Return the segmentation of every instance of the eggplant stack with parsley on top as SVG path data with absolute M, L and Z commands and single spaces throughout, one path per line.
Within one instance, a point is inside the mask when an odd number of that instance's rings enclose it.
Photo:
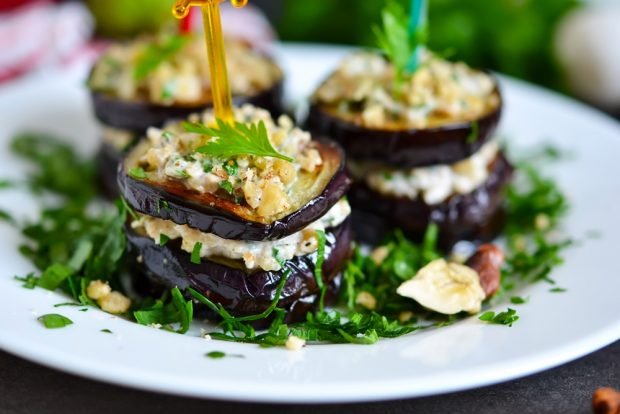
M 149 128 L 147 136 L 130 151 L 119 168 L 118 180 L 122 196 L 136 215 L 127 226 L 130 256 L 151 287 L 186 289 L 190 287 L 235 316 L 254 315 L 265 311 L 277 301 L 277 307 L 287 310 L 287 322 L 302 320 L 328 290 L 337 291 L 342 267 L 350 255 L 351 239 L 349 220 L 350 207 L 344 196 L 350 185 L 345 169 L 345 160 L 343 150 L 333 142 L 311 138 L 310 134 L 295 127 L 288 116 L 280 116 L 275 122 L 267 111 L 248 105 L 234 109 L 235 123 L 229 124 L 215 118 L 212 110 L 189 117 L 189 122 L 168 124 L 165 129 Z
M 313 95 L 307 125 L 312 132 L 329 136 L 341 144 L 347 153 L 349 168 L 355 183 L 349 197 L 353 209 L 356 234 L 366 241 L 377 242 L 383 233 L 377 229 L 401 228 L 411 237 L 420 238 L 431 221 L 439 224 L 441 245 L 448 248 L 461 239 L 480 240 L 493 238 L 501 228 L 502 218 L 503 189 L 511 177 L 512 168 L 493 135 L 501 114 L 502 100 L 496 80 L 488 73 L 472 69 L 462 63 L 449 62 L 427 51 L 423 51 L 418 69 L 410 74 L 402 74 L 389 58 L 378 52 L 359 52 L 346 57 L 335 71 L 320 86 Z
M 170 119 L 182 119 L 191 114 L 212 106 L 211 86 L 204 43 L 199 36 L 163 34 L 158 36 L 141 38 L 133 42 L 112 45 L 95 64 L 88 80 L 94 112 L 102 127 L 102 144 L 97 161 L 99 174 L 104 192 L 111 198 L 118 196 L 116 181 L 116 168 L 123 155 L 150 126 L 161 126 Z M 283 72 L 273 60 L 264 54 L 252 49 L 248 44 L 240 40 L 226 39 L 227 62 L 230 69 L 230 83 L 234 101 L 238 104 L 249 103 L 266 109 L 277 115 L 282 114 Z

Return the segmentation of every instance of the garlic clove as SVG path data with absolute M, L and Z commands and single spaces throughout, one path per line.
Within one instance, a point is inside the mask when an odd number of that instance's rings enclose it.
M 452 315 L 463 311 L 473 314 L 480 311 L 485 295 L 480 283 L 479 276 L 475 270 L 460 264 L 447 262 L 443 259 L 437 259 L 425 266 L 411 279 L 401 284 L 396 291 L 399 295 L 413 299 L 424 307 L 443 314 Z

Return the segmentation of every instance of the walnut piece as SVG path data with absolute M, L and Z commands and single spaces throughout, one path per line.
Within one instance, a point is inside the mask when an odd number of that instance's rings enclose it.
M 475 270 L 479 276 L 481 285 L 487 298 L 493 296 L 498 290 L 500 286 L 501 274 L 501 266 L 504 260 L 504 253 L 500 248 L 492 244 L 482 244 L 476 251 L 466 262 L 465 265 Z
M 592 408 L 594 414 L 620 414 L 620 392 L 619 392 L 612 388 L 607 387 L 603 387 L 596 390 L 593 395 L 592 400 Z

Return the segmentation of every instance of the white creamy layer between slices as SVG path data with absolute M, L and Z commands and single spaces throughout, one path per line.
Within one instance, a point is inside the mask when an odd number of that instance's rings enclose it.
M 340 225 L 349 216 L 351 209 L 346 199 L 341 199 L 323 216 L 300 231 L 278 240 L 264 241 L 228 240 L 210 233 L 204 233 L 185 225 L 180 225 L 168 220 L 164 220 L 148 216 L 142 216 L 131 224 L 134 229 L 143 229 L 150 238 L 159 243 L 162 234 L 166 236 L 171 240 L 182 238 L 181 248 L 188 253 L 192 252 L 197 242 L 203 243 L 199 255 L 204 258 L 215 257 L 222 257 L 237 260 L 242 260 L 248 269 L 278 270 L 282 267 L 279 262 L 289 260 L 296 256 L 301 256 L 310 254 L 317 250 L 318 244 L 316 232 Z
M 354 165 L 352 169 L 355 176 L 365 175 L 365 180 L 368 186 L 381 194 L 398 197 L 404 197 L 414 200 L 421 197 L 428 205 L 439 204 L 455 194 L 467 194 L 472 192 L 482 185 L 489 177 L 489 164 L 496 158 L 500 148 L 496 141 L 491 141 L 470 157 L 451 165 L 436 165 L 403 170 L 396 170 L 384 168 L 373 169 L 370 173 L 365 173 L 365 167 L 360 165 Z

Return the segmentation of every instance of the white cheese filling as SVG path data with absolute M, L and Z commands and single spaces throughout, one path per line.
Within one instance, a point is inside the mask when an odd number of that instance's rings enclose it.
M 148 216 L 142 216 L 131 224 L 134 229 L 143 229 L 149 237 L 158 242 L 163 234 L 171 240 L 182 238 L 181 249 L 191 254 L 197 242 L 202 244 L 200 251 L 200 257 L 222 257 L 242 261 L 248 269 L 259 268 L 268 271 L 281 269 L 280 261 L 289 260 L 296 256 L 309 255 L 318 249 L 318 243 L 316 232 L 340 225 L 349 215 L 351 210 L 347 201 L 343 199 L 338 202 L 322 217 L 300 231 L 278 240 L 264 241 L 228 240 L 210 233 L 204 233 L 185 225 L 180 225 L 168 220 L 164 220 Z
M 421 197 L 427 205 L 439 204 L 455 194 L 467 194 L 472 192 L 483 184 L 489 178 L 489 164 L 496 158 L 499 151 L 499 146 L 496 141 L 491 141 L 470 157 L 451 165 L 436 165 L 403 170 L 393 170 L 386 168 L 376 168 L 367 174 L 366 166 L 353 163 L 351 170 L 357 177 L 364 177 L 367 184 L 370 188 L 384 195 L 399 197 L 404 197 L 414 200 Z

